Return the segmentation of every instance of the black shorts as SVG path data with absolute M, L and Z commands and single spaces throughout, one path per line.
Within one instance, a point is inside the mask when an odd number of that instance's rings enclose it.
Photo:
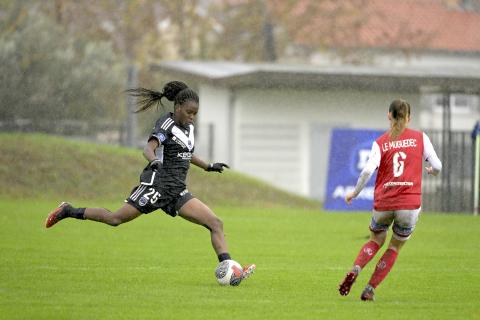
M 164 186 L 160 186 L 152 181 L 155 179 L 151 179 L 150 183 L 146 182 L 142 182 L 132 190 L 131 194 L 125 201 L 133 206 L 142 213 L 147 214 L 156 210 L 161 209 L 166 213 L 173 217 L 177 216 L 181 207 L 191 199 L 195 197 L 186 189 L 181 189 Z

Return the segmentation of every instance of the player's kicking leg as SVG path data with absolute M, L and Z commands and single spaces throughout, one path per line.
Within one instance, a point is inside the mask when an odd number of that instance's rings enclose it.
M 183 218 L 189 221 L 206 227 L 210 232 L 212 245 L 214 250 L 218 256 L 220 262 L 224 259 L 230 259 L 228 252 L 227 244 L 225 240 L 223 229 L 223 222 L 204 204 L 199 200 L 195 198 L 192 198 L 181 207 L 178 214 Z M 254 272 L 256 268 L 255 264 L 245 265 L 242 271 L 241 282 L 251 276 Z
M 339 287 L 339 291 L 340 295 L 346 296 L 348 295 L 350 291 L 352 286 L 356 280 L 358 276 L 360 270 L 355 266 L 351 271 L 347 273 L 343 281 L 340 283 Z
M 381 212 L 373 210 L 371 222 L 369 227 L 371 232 L 369 241 L 363 245 L 354 262 L 353 267 L 346 275 L 344 279 L 339 286 L 339 293 L 343 296 L 347 296 L 361 271 L 373 258 L 383 245 L 387 235 L 387 231 L 394 218 L 394 211 Z
M 117 226 L 123 223 L 133 220 L 142 214 L 140 211 L 130 204 L 126 203 L 116 211 L 112 213 L 108 209 L 102 208 L 78 208 L 72 207 L 68 202 L 62 202 L 59 206 L 50 213 L 47 218 L 45 224 L 46 228 L 49 228 L 58 222 L 66 218 L 74 218 L 82 220 L 91 220 L 107 224 L 113 226 Z
M 79 214 L 70 204 L 66 202 L 61 202 L 58 207 L 53 210 L 48 216 L 45 223 L 45 227 L 48 228 L 52 227 L 53 225 L 62 220 L 68 217 L 74 217 L 80 219 L 84 219 L 83 215 L 83 211 L 82 210 L 81 216 L 81 218 Z
M 343 280 L 339 286 L 339 291 L 340 295 L 344 296 L 348 295 L 360 272 L 376 254 L 385 241 L 386 231 L 374 232 L 372 230 L 370 239 L 361 249 L 355 261 L 352 269 L 348 272 Z
M 378 262 L 368 284 L 363 291 L 360 298 L 364 301 L 374 301 L 374 290 L 387 276 L 394 265 L 401 249 L 409 238 L 414 230 L 420 212 L 420 208 L 413 210 L 395 210 L 395 221 L 393 227 L 393 234 L 388 248 Z

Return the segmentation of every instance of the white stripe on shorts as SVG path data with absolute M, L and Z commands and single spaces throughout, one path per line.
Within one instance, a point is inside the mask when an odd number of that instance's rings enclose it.
M 136 200 L 141 193 L 143 193 L 143 192 L 146 188 L 147 187 L 143 185 L 141 186 L 134 192 L 130 198 L 131 199 L 134 201 L 136 201 Z

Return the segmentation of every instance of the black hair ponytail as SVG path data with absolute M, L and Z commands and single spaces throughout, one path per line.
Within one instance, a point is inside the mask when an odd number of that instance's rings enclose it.
M 163 107 L 161 100 L 164 96 L 168 101 L 174 101 L 178 94 L 183 90 L 189 88 L 185 83 L 178 81 L 171 81 L 164 85 L 162 93 L 154 90 L 142 88 L 129 89 L 124 92 L 134 97 L 138 97 L 137 105 L 139 108 L 134 112 L 137 113 L 142 112 L 150 109 L 154 105 L 158 105 L 159 104 Z

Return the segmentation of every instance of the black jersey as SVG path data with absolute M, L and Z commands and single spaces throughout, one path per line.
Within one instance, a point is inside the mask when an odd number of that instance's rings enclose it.
M 185 128 L 179 124 L 174 122 L 173 118 L 173 114 L 169 112 L 158 119 L 148 140 L 157 139 L 163 147 L 163 154 L 158 158 L 162 159 L 163 164 L 159 174 L 159 182 L 176 188 L 185 188 L 185 181 L 194 149 L 194 128 L 192 124 Z

